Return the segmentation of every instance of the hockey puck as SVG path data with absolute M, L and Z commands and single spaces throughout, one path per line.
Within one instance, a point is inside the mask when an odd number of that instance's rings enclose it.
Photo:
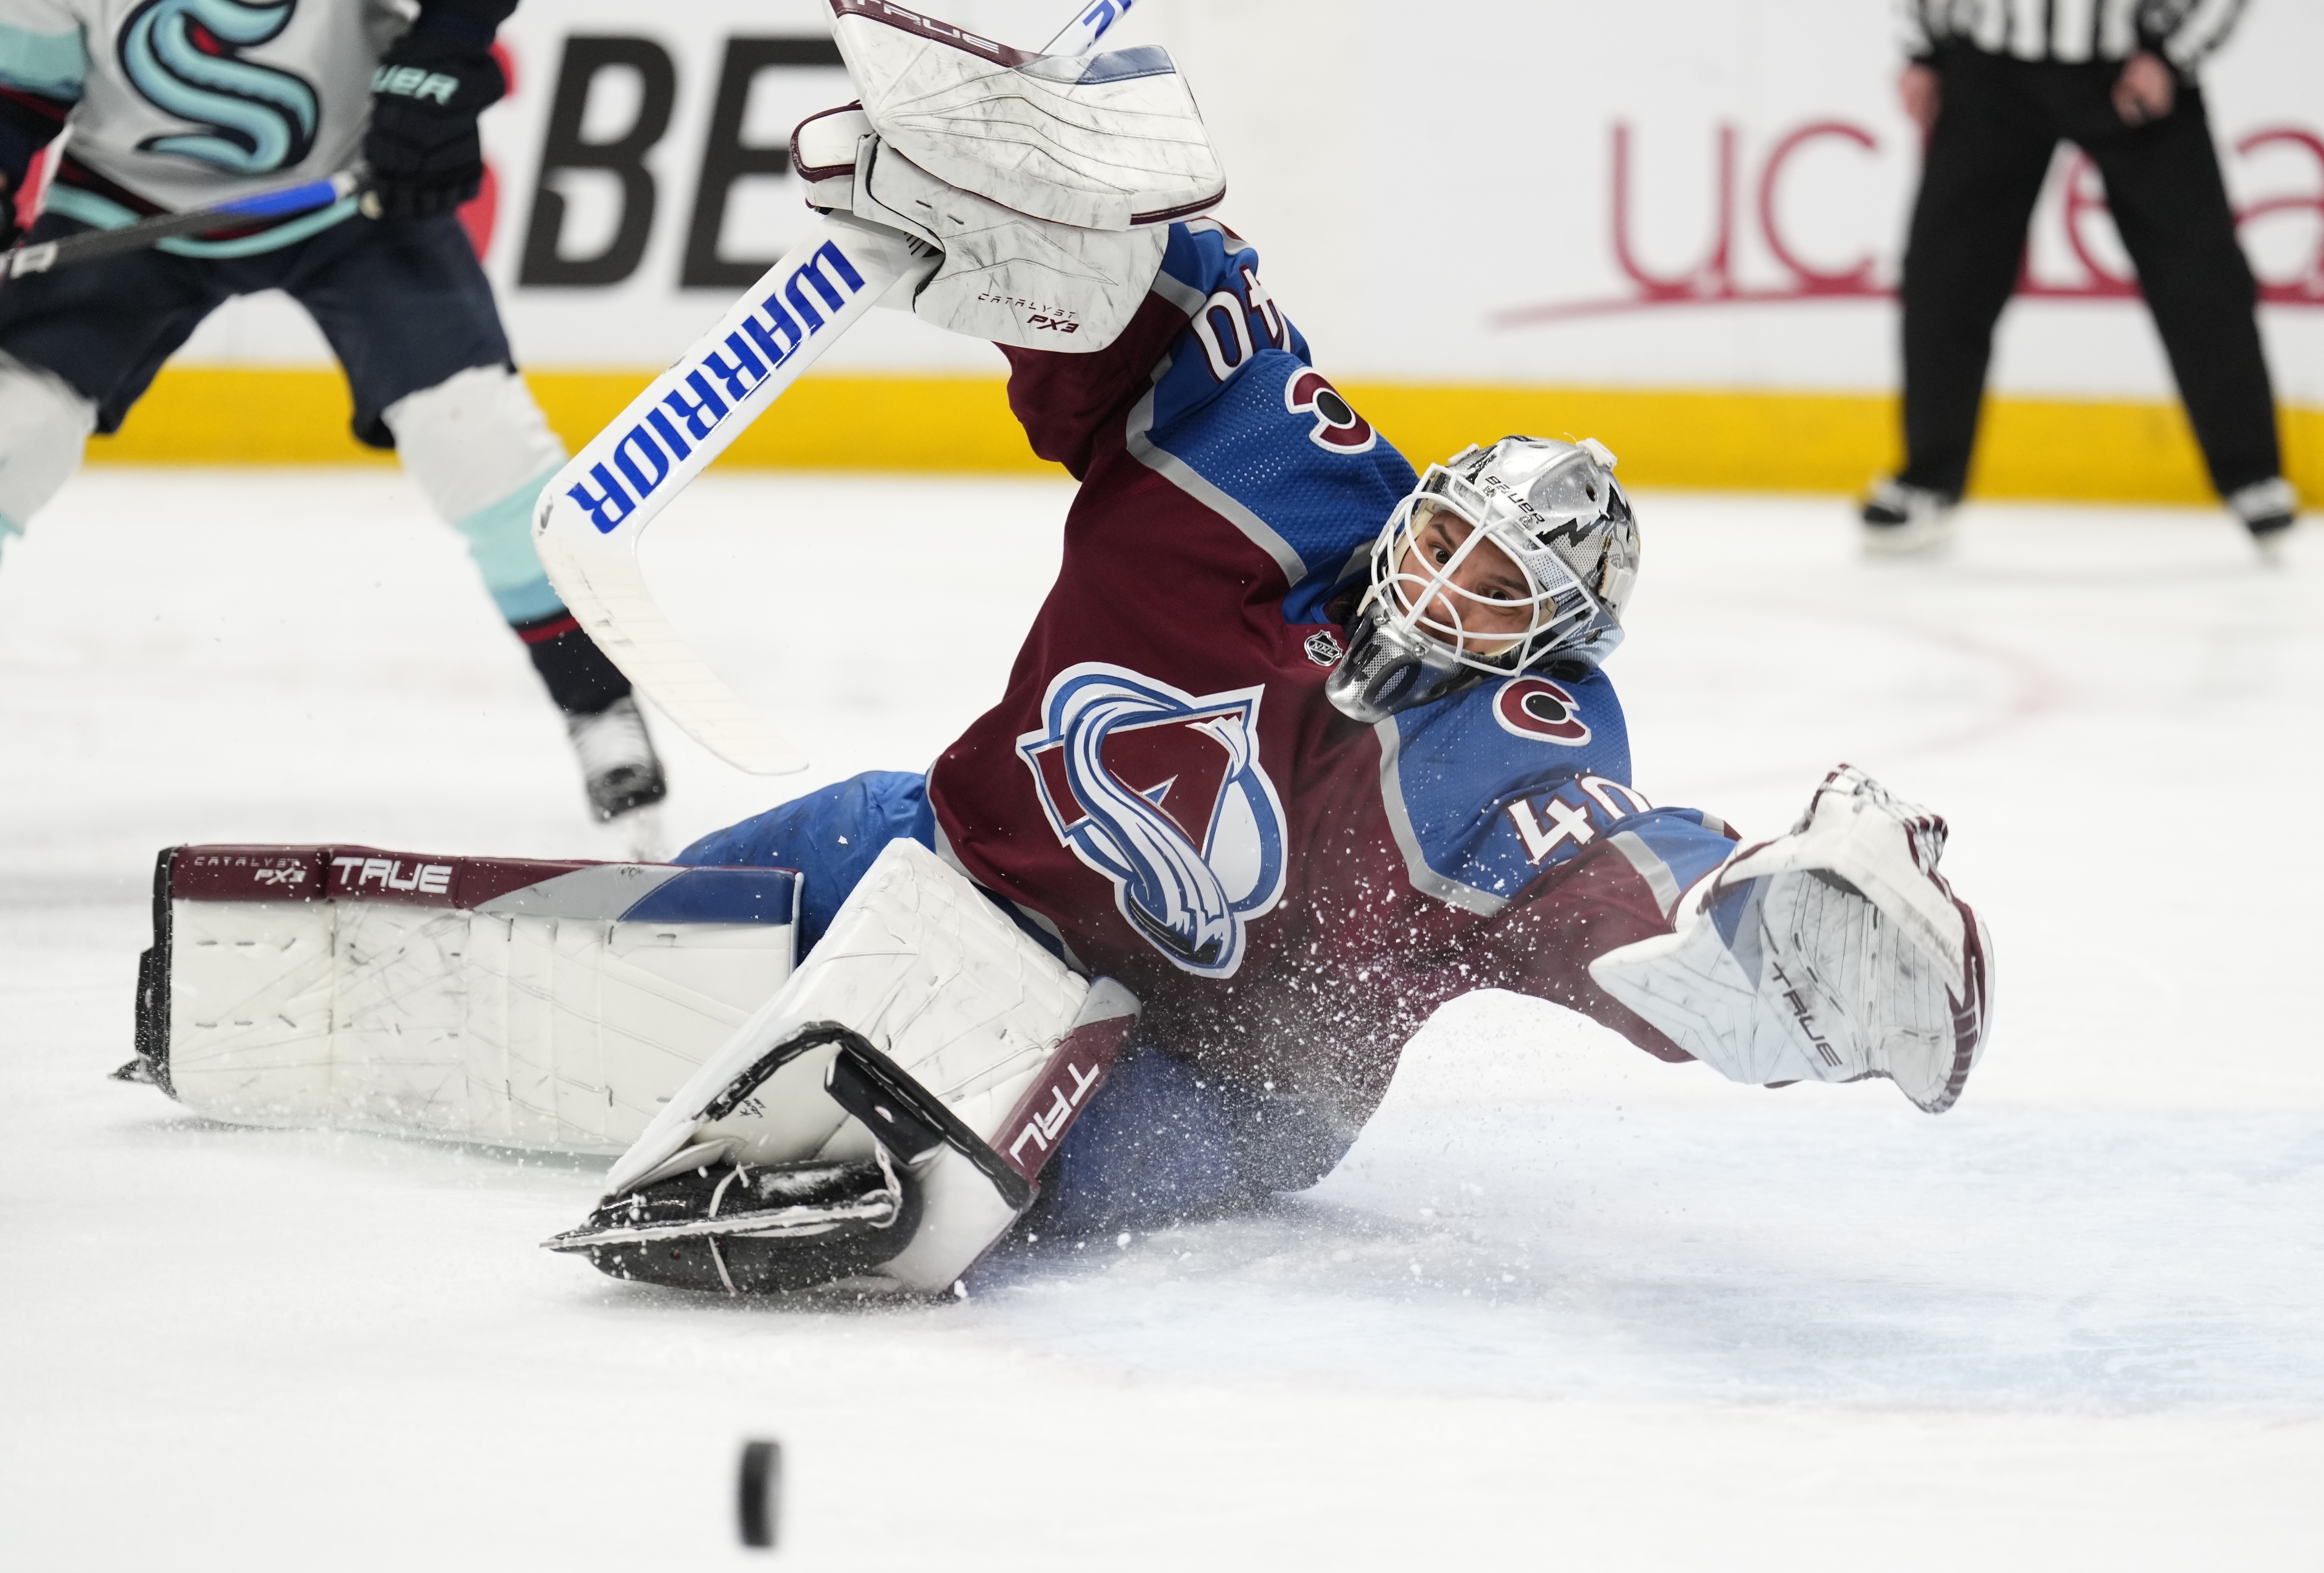
M 781 1445 L 772 1440 L 750 1440 L 745 1443 L 741 1455 L 738 1485 L 739 1531 L 743 1546 L 771 1550 L 777 1540 L 781 1478 Z

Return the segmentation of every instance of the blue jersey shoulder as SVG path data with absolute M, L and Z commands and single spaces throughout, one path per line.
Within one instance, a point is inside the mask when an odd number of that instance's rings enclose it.
M 1416 884 L 1429 893 L 1476 910 L 1492 911 L 1549 865 L 1578 852 L 1617 821 L 1650 810 L 1652 805 L 1628 784 L 1631 766 L 1625 718 L 1612 683 L 1600 671 L 1583 678 L 1554 680 L 1534 673 L 1487 681 L 1443 701 L 1398 714 L 1378 729 L 1388 758 L 1383 783 L 1389 815 Z
M 1416 479 L 1409 465 L 1310 363 L 1308 345 L 1260 282 L 1257 251 L 1212 220 L 1173 225 L 1157 288 L 1178 300 L 1192 319 L 1174 345 L 1133 442 L 1185 472 L 1173 477 L 1196 489 L 1277 559 L 1292 588 L 1284 615 L 1295 625 L 1323 621 L 1323 602 Z

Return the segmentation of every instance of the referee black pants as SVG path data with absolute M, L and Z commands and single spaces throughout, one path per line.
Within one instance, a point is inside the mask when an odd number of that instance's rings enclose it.
M 2109 208 L 2133 262 L 2215 485 L 2223 495 L 2278 475 L 2280 465 L 2273 397 L 2256 326 L 2255 278 L 2239 246 L 2200 89 L 2182 86 L 2172 115 L 2141 127 L 2125 125 L 2109 102 L 2120 63 L 2029 63 L 1953 45 L 1940 53 L 1943 107 L 1930 139 L 1911 226 L 1902 287 L 1906 483 L 1959 495 L 1968 475 L 1996 323 L 2016 282 L 2028 223 L 2058 140 L 2069 138 L 2088 153 L 2101 171 Z

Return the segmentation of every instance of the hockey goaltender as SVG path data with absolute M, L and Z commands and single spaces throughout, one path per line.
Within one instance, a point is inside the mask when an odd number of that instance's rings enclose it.
M 999 342 L 1031 445 L 1079 477 L 1060 573 L 1000 698 L 924 774 L 877 772 L 700 838 L 672 865 L 536 865 L 337 847 L 177 847 L 161 855 L 134 1073 L 219 1119 L 333 1124 L 615 1157 L 600 1204 L 551 1245 L 623 1278 L 744 1294 L 843 1284 L 942 1292 L 1024 1219 L 1046 1239 L 1211 1213 L 1313 1184 L 1338 1163 L 1384 1094 L 1405 1041 L 1443 1002 L 1476 988 L 1516 989 L 1583 1013 L 1649 1053 L 1750 1084 L 1886 1078 L 1931 1113 L 1950 1106 L 1980 1054 L 1989 1018 L 1989 939 L 1936 870 L 1946 827 L 1848 766 L 1831 773 L 1787 833 L 1745 844 L 1709 812 L 1654 805 L 1632 782 L 1624 715 L 1606 671 L 1639 565 L 1639 527 L 1604 446 L 1507 436 L 1415 472 L 1327 380 L 1259 278 L 1257 252 L 1205 212 L 1224 188 L 1190 95 L 1162 51 L 1034 58 L 858 0 L 836 0 L 836 33 L 862 104 L 810 119 L 793 145 L 816 204 L 840 222 L 904 231 L 945 254 L 909 307 L 936 326 Z M 770 334 L 788 320 L 780 290 L 761 303 Z

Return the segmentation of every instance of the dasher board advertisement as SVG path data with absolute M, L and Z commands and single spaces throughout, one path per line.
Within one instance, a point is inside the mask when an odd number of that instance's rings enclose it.
M 1142 0 L 1106 43 L 1167 45 L 1191 79 L 1227 166 L 1231 192 L 1220 216 L 1259 244 L 1271 286 L 1336 376 L 1374 382 L 1882 391 L 1895 383 L 1895 289 L 1920 145 L 1894 91 L 1901 56 L 1882 0 L 1676 0 L 1615 6 L 1562 0 L 1471 0 L 1453 12 L 1386 0 Z M 663 366 L 801 231 L 807 218 L 785 151 L 795 121 L 850 97 L 820 0 L 692 0 L 657 8 L 625 0 L 528 0 L 502 32 L 514 88 L 484 120 L 493 183 L 469 212 L 523 364 L 539 368 Z M 2324 5 L 2254 0 L 2201 78 L 2244 243 L 2263 283 L 2262 319 L 2280 397 L 2324 403 L 2324 111 L 2312 68 L 2324 55 Z M 2172 386 L 2089 160 L 2061 146 L 2033 227 L 2021 298 L 2004 320 L 1993 384 L 1998 392 L 2122 399 L 2168 398 Z M 996 353 L 882 311 L 850 337 L 824 369 L 1001 373 Z M 276 300 L 226 312 L 189 347 L 190 359 L 319 363 L 320 339 Z M 927 0 L 950 21 L 1010 42 L 1046 37 L 1056 8 L 1023 0 Z

